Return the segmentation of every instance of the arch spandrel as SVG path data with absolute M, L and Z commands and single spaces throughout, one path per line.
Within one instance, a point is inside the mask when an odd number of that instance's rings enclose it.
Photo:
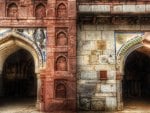
M 143 49 L 150 50 L 150 33 L 143 33 L 145 34 L 140 36 L 134 37 L 133 37 L 129 40 L 123 45 L 120 48 L 116 55 L 116 72 L 117 82 L 116 86 L 118 87 L 117 94 L 118 110 L 122 110 L 123 108 L 122 90 L 122 81 L 124 73 L 124 70 L 125 62 L 127 59 L 128 55 L 131 55 L 129 54 L 136 50 L 143 52 L 144 52 Z
M 33 56 L 35 64 L 35 72 L 38 73 L 39 73 L 40 69 L 43 68 L 44 68 L 45 59 L 43 59 L 43 54 L 40 47 L 38 46 L 41 46 L 37 43 L 39 42 L 35 43 L 35 40 L 31 37 L 27 35 L 22 35 L 18 33 L 15 31 L 9 29 L 2 33 L 0 33 L 0 55 L 1 59 L 0 62 L 1 60 L 0 67 L 0 73 L 2 70 L 4 62 L 9 55 L 13 53 L 22 48 L 28 51 Z M 33 30 L 33 34 L 35 33 Z
M 129 40 L 124 44 L 123 44 L 117 53 L 116 57 L 117 63 L 116 61 L 117 65 L 117 70 L 121 72 L 122 74 L 123 72 L 123 68 L 125 60 L 130 53 L 136 49 L 142 47 L 143 45 L 143 38 L 144 40 L 143 36 L 137 36 Z

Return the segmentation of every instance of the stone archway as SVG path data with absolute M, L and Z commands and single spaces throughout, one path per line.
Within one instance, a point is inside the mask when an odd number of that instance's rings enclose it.
M 35 76 L 36 74 L 37 88 L 37 97 L 35 105 L 40 109 L 40 91 L 41 85 L 40 80 L 41 82 L 40 77 L 40 70 L 42 67 L 42 62 L 41 58 L 40 53 L 38 50 L 37 46 L 31 41 L 29 41 L 29 40 L 25 38 L 20 35 L 13 33 L 9 33 L 8 35 L 0 39 L 0 59 L 1 57 L 0 62 L 0 83 L 3 83 L 1 82 L 2 80 L 2 73 L 4 65 L 5 62 L 8 57 L 12 54 L 16 52 L 21 49 L 23 49 L 31 54 L 32 58 L 33 57 L 35 69 L 34 70 Z M 0 92 L 2 92 L 2 87 L 0 87 Z
M 125 63 L 127 59 L 127 58 L 131 53 L 137 49 L 142 48 L 142 47 L 146 48 L 150 50 L 150 43 L 149 39 L 150 39 L 149 37 L 150 35 L 149 33 L 145 33 L 144 36 L 138 36 L 132 39 L 127 42 L 122 46 L 117 54 L 116 61 L 116 78 L 117 94 L 117 109 L 119 110 L 123 110 L 124 103 L 123 100 L 123 96 L 122 91 L 123 93 L 122 86 L 122 82 L 124 73 L 124 69 Z

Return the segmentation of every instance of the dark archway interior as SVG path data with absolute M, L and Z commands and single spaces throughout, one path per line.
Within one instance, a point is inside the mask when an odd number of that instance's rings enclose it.
M 147 56 L 149 55 L 145 53 L 137 50 L 135 50 L 128 56 L 126 61 L 125 63 L 124 72 L 125 72 L 123 80 L 123 94 L 124 100 L 137 100 L 137 101 L 141 99 L 146 101 L 150 99 L 150 56 Z
M 27 51 L 23 49 L 21 49 L 12 54 L 6 59 L 3 68 L 2 77 L 3 85 L 2 83 L 3 89 L 2 91 L 3 95 L 3 99 L 23 99 L 30 98 L 34 99 L 35 102 L 36 98 L 36 93 L 37 87 L 35 70 L 34 61 L 32 55 Z

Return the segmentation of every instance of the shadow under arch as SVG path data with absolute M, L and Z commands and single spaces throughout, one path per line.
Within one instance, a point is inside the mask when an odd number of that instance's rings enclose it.
M 128 55 L 134 51 L 139 48 L 144 47 L 143 40 L 144 40 L 143 36 L 138 36 L 128 41 L 121 47 L 116 56 L 116 79 L 117 95 L 117 110 L 123 110 L 124 102 L 123 104 L 122 89 L 122 81 L 124 73 L 124 69 L 126 58 L 127 60 Z
M 22 36 L 15 33 L 8 33 L 10 34 L 6 34 L 8 35 L 3 37 L 0 39 L 0 59 L 1 57 L 0 62 L 1 60 L 0 67 L 0 72 L 1 72 L 3 68 L 3 64 L 5 60 L 8 56 L 16 51 L 21 48 L 22 48 L 28 51 L 32 56 L 34 60 L 35 66 L 35 73 L 39 73 L 40 69 L 42 66 L 42 57 L 40 52 L 38 48 L 34 42 L 29 39 L 26 38 Z
M 29 52 L 33 58 L 34 62 L 36 79 L 37 79 L 37 97 L 36 102 L 35 104 L 38 109 L 42 109 L 40 107 L 40 92 L 41 84 L 40 75 L 40 71 L 43 66 L 42 56 L 39 50 L 39 49 L 35 43 L 30 39 L 22 36 L 14 32 L 10 32 L 12 33 L 8 33 L 2 37 L 0 37 L 0 75 L 2 75 L 3 67 L 4 64 L 7 58 L 12 54 L 16 52 L 20 49 L 23 49 Z M 0 88 L 1 91 L 3 89 L 1 88 Z M 1 83 L 1 78 L 0 81 Z

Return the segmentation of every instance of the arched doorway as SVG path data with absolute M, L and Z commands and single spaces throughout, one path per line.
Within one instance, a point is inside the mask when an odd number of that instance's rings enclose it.
M 124 108 L 127 109 L 136 109 L 134 110 L 143 109 L 148 109 L 150 105 L 150 70 L 150 54 L 149 56 L 150 51 L 149 48 L 147 48 L 143 46 L 131 52 L 127 57 L 125 61 L 124 70 L 123 80 L 122 82 L 123 96 Z
M 27 50 L 23 49 L 20 49 L 18 50 L 7 57 L 5 61 L 3 66 L 2 77 L 3 84 L 2 85 L 2 96 L 6 103 L 8 98 L 9 99 L 8 101 L 12 100 L 15 101 L 20 101 L 24 100 L 29 101 L 33 103 L 37 102 L 36 101 L 36 89 L 37 91 L 36 75 L 34 71 L 35 66 L 34 65 L 34 61 L 32 56 Z
M 0 103 L 0 108 L 1 112 L 3 110 L 7 112 L 6 110 L 7 110 L 8 105 L 16 105 L 16 104 L 21 107 L 18 108 L 20 108 L 24 107 L 23 104 L 29 105 L 30 104 L 31 105 L 33 109 L 37 110 L 36 107 L 40 110 L 41 109 L 40 92 L 41 85 L 40 74 L 41 58 L 40 53 L 39 55 L 38 49 L 34 43 L 30 41 L 19 35 L 13 34 L 11 34 L 6 37 L 0 39 L 0 97 L 2 97 Z M 4 105 L 7 106 L 7 107 L 4 107 Z M 28 102 L 24 102 L 24 101 L 24 100 Z M 10 104 L 7 103 L 8 101 Z M 16 99 L 15 100 L 15 101 L 12 100 Z M 5 104 L 6 101 L 7 104 Z M 2 109 L 5 108 L 7 108 L 6 109 Z M 15 104 L 13 103 L 16 102 Z

